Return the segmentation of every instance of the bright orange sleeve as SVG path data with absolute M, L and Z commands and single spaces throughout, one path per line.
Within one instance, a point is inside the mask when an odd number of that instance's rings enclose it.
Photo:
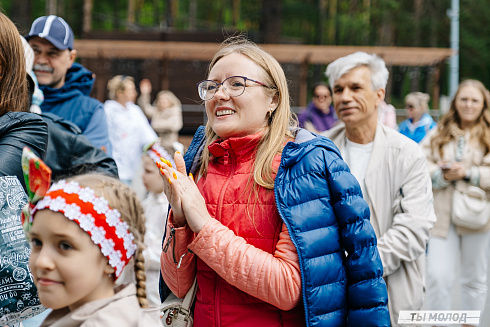
M 283 310 L 290 310 L 297 306 L 300 300 L 301 290 L 301 279 L 298 255 L 295 247 L 291 240 L 286 226 L 283 224 L 278 243 L 273 254 L 268 253 L 249 244 L 241 237 L 237 236 L 229 229 L 214 219 L 210 219 L 189 245 L 190 249 L 211 268 L 230 284 L 247 293 Z

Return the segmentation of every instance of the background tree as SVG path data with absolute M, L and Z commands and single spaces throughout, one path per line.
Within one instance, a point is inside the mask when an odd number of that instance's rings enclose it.
M 219 1 L 199 0 L 55 0 L 0 0 L 0 5 L 5 13 L 16 23 L 23 34 L 27 33 L 30 23 L 38 16 L 53 13 L 63 16 L 71 25 L 77 38 L 83 37 L 84 32 L 147 31 L 206 31 L 225 34 L 237 30 L 246 31 L 250 37 L 258 42 L 342 45 L 361 45 L 435 47 L 449 47 L 450 23 L 446 13 L 450 6 L 450 0 L 275 0 L 223 0 Z M 490 14 L 490 1 L 472 0 L 460 0 L 460 78 L 477 78 L 490 88 L 490 36 L 490 27 L 486 22 Z M 402 103 L 404 95 L 413 90 L 426 91 L 431 88 L 431 68 L 411 69 L 393 66 L 391 84 L 392 101 L 397 105 Z M 310 83 L 323 78 L 324 66 L 311 67 Z M 441 79 L 441 93 L 447 93 L 447 68 L 443 67 Z M 91 20 L 88 8 L 92 2 Z

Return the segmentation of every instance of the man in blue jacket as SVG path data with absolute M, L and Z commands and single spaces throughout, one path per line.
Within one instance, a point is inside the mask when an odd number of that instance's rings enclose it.
M 107 124 L 103 106 L 99 101 L 89 96 L 94 82 L 94 74 L 75 61 L 77 51 L 73 49 L 74 34 L 69 25 L 60 17 L 51 15 L 37 18 L 32 24 L 29 34 L 25 37 L 34 51 L 35 55 L 33 70 L 44 94 L 44 101 L 41 106 L 41 111 L 52 113 L 76 124 L 93 145 L 105 151 L 108 155 L 112 154 L 111 144 L 109 140 Z

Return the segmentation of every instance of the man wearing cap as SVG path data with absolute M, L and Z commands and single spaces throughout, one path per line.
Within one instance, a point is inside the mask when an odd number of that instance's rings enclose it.
M 41 106 L 41 111 L 52 113 L 76 124 L 95 147 L 102 149 L 111 155 L 112 149 L 108 134 L 108 129 L 103 106 L 99 101 L 89 96 L 94 82 L 94 75 L 81 65 L 75 62 L 76 52 L 73 48 L 74 35 L 69 25 L 60 17 L 51 15 L 37 18 L 33 23 L 29 33 L 25 37 L 34 51 L 35 57 L 33 70 L 36 76 L 41 89 L 44 94 L 44 101 Z

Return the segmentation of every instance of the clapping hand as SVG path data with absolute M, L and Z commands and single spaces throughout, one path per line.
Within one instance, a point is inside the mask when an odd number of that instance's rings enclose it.
M 176 152 L 174 156 L 175 166 L 174 168 L 169 161 L 163 159 L 161 163 L 157 163 L 164 178 L 164 191 L 172 208 L 173 214 L 173 224 L 177 227 L 185 226 L 186 222 L 194 232 L 198 233 L 211 217 L 208 212 L 205 201 L 195 183 L 192 174 L 187 176 L 184 159 L 180 152 Z

